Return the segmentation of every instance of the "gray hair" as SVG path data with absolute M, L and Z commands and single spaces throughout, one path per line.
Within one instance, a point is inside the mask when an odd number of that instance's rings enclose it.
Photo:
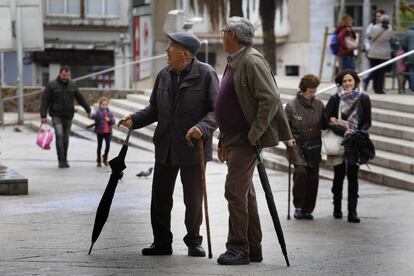
M 234 16 L 227 19 L 226 26 L 227 31 L 233 31 L 236 35 L 237 40 L 242 44 L 248 46 L 252 45 L 253 43 L 254 38 L 255 34 L 255 29 L 253 24 L 248 19 L 240 17 Z

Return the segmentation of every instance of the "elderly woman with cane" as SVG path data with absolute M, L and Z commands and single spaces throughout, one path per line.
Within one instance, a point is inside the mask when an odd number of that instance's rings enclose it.
M 299 86 L 300 90 L 294 99 L 287 103 L 285 110 L 293 136 L 296 142 L 296 146 L 287 148 L 287 153 L 290 164 L 293 164 L 295 169 L 293 179 L 294 183 L 293 190 L 293 202 L 295 209 L 294 218 L 299 220 L 302 219 L 313 220 L 313 212 L 315 205 L 317 196 L 319 180 L 319 166 L 321 158 L 321 129 L 327 128 L 327 123 L 323 115 L 324 107 L 323 102 L 315 98 L 316 90 L 320 82 L 316 76 L 312 75 L 305 75 L 301 80 Z
M 355 71 L 347 70 L 338 74 L 335 79 L 339 91 L 330 97 L 325 109 L 325 115 L 329 120 L 330 129 L 336 134 L 342 137 L 347 137 L 359 131 L 367 131 L 371 125 L 371 104 L 369 96 L 363 93 L 359 90 L 360 79 Z M 355 223 L 361 222 L 356 212 L 358 197 L 358 176 L 359 166 L 344 159 L 342 155 L 332 156 L 328 156 L 328 162 L 334 166 L 334 176 L 332 189 L 334 209 L 333 216 L 338 219 L 342 219 L 342 211 L 341 207 L 343 182 L 346 174 L 348 181 L 348 222 Z

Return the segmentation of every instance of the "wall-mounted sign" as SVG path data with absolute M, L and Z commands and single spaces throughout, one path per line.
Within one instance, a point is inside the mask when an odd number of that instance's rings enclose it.
M 134 16 L 134 60 L 138 60 L 151 57 L 152 56 L 153 40 L 153 34 L 151 16 L 149 15 L 143 15 L 139 16 Z M 134 80 L 140 80 L 151 76 L 152 70 L 152 60 L 147 62 L 139 63 L 135 65 Z

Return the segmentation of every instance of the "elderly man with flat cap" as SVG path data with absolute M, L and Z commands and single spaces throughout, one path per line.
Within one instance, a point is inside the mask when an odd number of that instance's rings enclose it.
M 158 73 L 152 92 L 149 105 L 145 108 L 124 118 L 122 123 L 125 127 L 138 129 L 157 121 L 157 125 L 153 138 L 155 149 L 155 161 L 151 203 L 151 218 L 154 240 L 151 246 L 142 250 L 142 255 L 171 255 L 173 236 L 170 229 L 171 211 L 173 204 L 173 193 L 176 179 L 179 171 L 183 189 L 183 197 L 186 208 L 185 215 L 185 222 L 187 233 L 183 239 L 188 248 L 188 256 L 205 257 L 205 252 L 202 246 L 202 236 L 198 233 L 202 222 L 202 198 L 199 147 L 190 145 L 191 139 L 203 139 L 205 151 L 205 160 L 209 162 L 212 158 L 212 134 L 217 127 L 214 117 L 214 105 L 219 86 L 219 81 L 216 73 L 212 67 L 197 60 L 195 56 L 200 46 L 200 40 L 190 32 L 168 33 L 169 43 L 166 49 L 168 65 Z

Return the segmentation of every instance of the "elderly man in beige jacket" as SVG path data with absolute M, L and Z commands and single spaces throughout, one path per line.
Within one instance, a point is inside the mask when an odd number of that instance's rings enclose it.
M 221 162 L 226 161 L 228 170 L 225 186 L 225 196 L 228 202 L 229 215 L 229 231 L 226 245 L 227 251 L 218 258 L 217 263 L 227 265 L 237 265 L 263 261 L 261 245 L 262 235 L 257 207 L 255 192 L 252 181 L 256 160 L 255 146 L 258 142 L 263 147 L 272 147 L 277 145 L 279 141 L 287 141 L 291 147 L 294 143 L 287 119 L 281 103 L 273 72 L 264 58 L 258 51 L 251 47 L 254 37 L 254 26 L 249 20 L 239 17 L 230 17 L 227 22 L 222 32 L 224 50 L 230 54 L 215 105 L 215 117 L 220 129 L 220 140 L 218 150 L 218 156 Z

